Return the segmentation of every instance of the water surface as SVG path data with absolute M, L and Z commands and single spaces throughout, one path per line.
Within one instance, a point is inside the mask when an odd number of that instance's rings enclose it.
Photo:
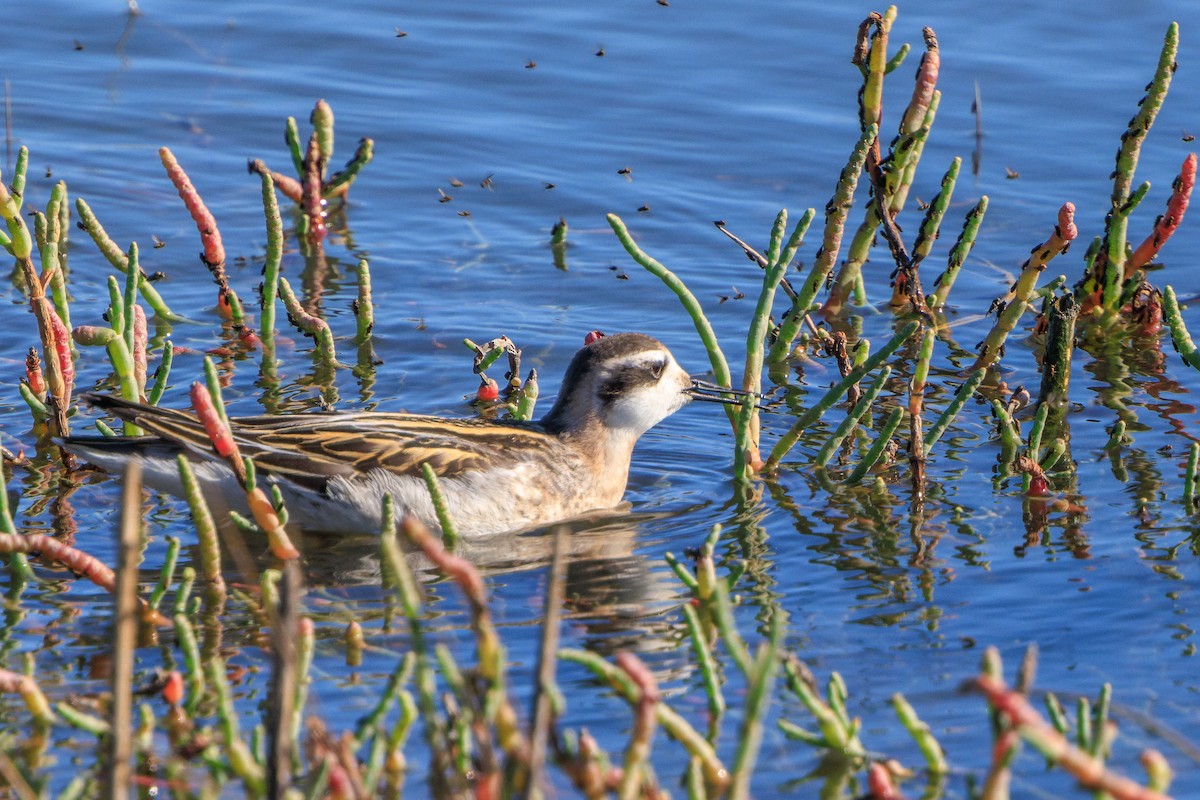
M 467 415 L 475 380 L 461 338 L 513 337 L 543 377 L 543 407 L 587 330 L 641 330 L 663 339 L 687 367 L 703 372 L 707 358 L 675 297 L 628 259 L 603 220 L 606 212 L 621 214 L 645 249 L 684 278 L 704 304 L 731 360 L 739 363 L 759 275 L 711 225 L 718 218 L 749 242 L 763 242 L 778 209 L 823 208 L 857 133 L 857 71 L 848 61 L 865 5 L 691 2 L 354 4 L 144 2 L 135 17 L 120 4 L 54 2 L 9 4 L 1 75 L 11 83 L 14 142 L 32 150 L 27 204 L 40 208 L 58 178 L 91 205 L 118 243 L 138 241 L 167 301 L 194 321 L 170 331 L 175 345 L 211 348 L 222 336 L 194 228 L 158 164 L 157 147 L 170 146 L 218 217 L 237 290 L 252 299 L 264 246 L 258 179 L 244 172 L 248 157 L 287 170 L 283 119 L 304 119 L 319 96 L 335 108 L 340 161 L 364 135 L 377 149 L 329 243 L 329 273 L 318 281 L 289 238 L 284 271 L 315 295 L 349 354 L 357 259 L 370 259 L 378 313 L 374 347 L 384 361 L 372 386 L 339 372 L 339 406 Z M 1179 504 L 1199 382 L 1166 343 L 1165 372 L 1144 353 L 1114 391 L 1112 365 L 1080 353 L 1074 368 L 1072 442 L 1078 477 L 1068 495 L 1084 512 L 1030 516 L 1016 481 L 993 482 L 998 449 L 983 405 L 970 407 L 930 467 L 936 487 L 916 540 L 911 536 L 906 468 L 891 469 L 889 502 L 829 493 L 804 468 L 816 445 L 798 448 L 777 483 L 748 509 L 734 502 L 729 431 L 715 407 L 692 405 L 646 436 L 636 454 L 627 512 L 575 534 L 564 646 L 638 649 L 683 711 L 700 720 L 704 702 L 676 609 L 685 595 L 661 557 L 699 544 L 713 524 L 724 524 L 723 557 L 751 561 L 740 588 L 748 636 L 765 606 L 790 614 L 788 643 L 820 675 L 842 671 L 871 749 L 919 760 L 887 707 L 894 691 L 907 694 L 963 769 L 982 770 L 990 748 L 981 700 L 954 693 L 991 643 L 1013 667 L 1028 642 L 1041 648 L 1039 686 L 1072 698 L 1113 682 L 1122 736 L 1113 761 L 1135 775 L 1140 747 L 1162 748 L 1178 772 L 1178 797 L 1200 785 L 1194 733 L 1200 720 L 1195 664 L 1196 522 Z M 949 2 L 904 6 L 893 39 L 919 44 L 922 25 L 935 27 L 942 49 L 941 108 L 913 195 L 928 200 L 951 157 L 971 158 L 976 123 L 970 107 L 979 84 L 985 132 L 979 175 L 962 178 L 935 261 L 943 260 L 964 211 L 985 193 L 992 207 L 954 293 L 956 342 L 970 349 L 991 326 L 981 315 L 1050 227 L 1061 202 L 1075 202 L 1083 240 L 1100 233 L 1116 144 L 1152 72 L 1167 22 L 1183 22 L 1179 70 L 1138 169 L 1154 186 L 1131 229 L 1140 241 L 1200 127 L 1200 57 L 1183 3 L 1094 3 L 1074 14 L 1029 2 L 967 8 Z M 338 731 L 367 711 L 405 638 L 371 629 L 375 645 L 351 687 L 338 638 L 351 615 L 375 619 L 382 602 L 372 539 L 307 541 L 320 641 L 311 708 Z M 102 691 L 110 604 L 102 591 L 50 568 L 6 636 L 0 667 L 19 669 L 21 653 L 35 653 L 44 687 L 55 698 Z M 538 534 L 478 545 L 522 693 L 534 662 L 548 542 Z M 98 478 L 48 508 L 37 475 L 18 470 L 19 525 L 61 533 L 67 516 L 80 546 L 111 562 L 117 482 Z M 11 286 L 0 423 L 6 442 L 34 443 L 15 381 L 34 328 L 21 293 Z M 559 677 L 571 704 L 567 724 L 592 728 L 610 748 L 620 746 L 626 711 L 565 665 Z M 796 783 L 817 759 L 768 728 L 755 792 L 809 796 L 813 788 Z M 100 322 L 109 268 L 78 231 L 70 260 L 75 324 Z M 1200 293 L 1190 262 L 1200 230 L 1190 217 L 1163 254 L 1156 283 L 1172 283 L 1182 298 Z M 152 495 L 146 580 L 161 567 L 166 534 L 195 542 L 181 504 Z M 885 286 L 892 264 L 881 247 L 866 272 L 871 308 L 852 312 L 875 343 L 891 333 Z M 226 396 L 234 413 L 260 412 L 254 360 L 239 363 Z M 1121 482 L 1101 449 L 1120 412 L 1136 434 Z M 1003 371 L 1011 386 L 1039 380 L 1029 344 L 1010 340 Z M 247 619 L 230 621 L 231 663 L 264 666 Z M 452 642 L 467 645 L 456 594 L 439 584 L 432 597 Z M 1026 754 L 1017 791 L 1068 788 Z M 182 407 L 200 360 L 178 357 L 167 404 Z M 305 376 L 308 343 L 287 329 L 296 349 L 282 352 L 285 382 Z M 571 224 L 565 271 L 556 268 L 547 240 L 560 216 Z M 889 83 L 889 121 L 910 89 L 911 63 Z M 80 386 L 108 378 L 98 352 L 83 353 Z M 684 760 L 664 741 L 658 774 L 671 781 Z M 286 393 L 291 411 L 317 404 L 316 391 L 298 386 Z M 172 658 L 166 646 L 138 651 L 143 673 Z M 794 382 L 826 387 L 831 369 L 825 361 Z M 1049 270 L 1079 276 L 1082 245 Z M 936 354 L 937 385 L 966 363 Z M 238 691 L 263 694 L 266 678 L 252 672 Z M 786 715 L 803 720 L 798 702 L 780 697 Z M 768 421 L 768 442 L 787 425 Z M 6 699 L 8 719 L 25 719 Z

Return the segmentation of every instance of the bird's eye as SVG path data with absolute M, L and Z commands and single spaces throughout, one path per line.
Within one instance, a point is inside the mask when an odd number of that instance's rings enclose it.
M 648 366 L 648 370 L 655 380 L 660 379 L 665 368 L 665 362 L 656 362 Z

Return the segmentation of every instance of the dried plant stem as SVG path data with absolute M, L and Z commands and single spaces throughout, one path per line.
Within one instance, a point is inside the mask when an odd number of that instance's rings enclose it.
M 300 581 L 299 566 L 291 560 L 285 566 L 279 585 L 278 604 L 266 608 L 270 620 L 271 656 L 271 675 L 267 711 L 268 756 L 266 764 L 268 797 L 282 797 L 290 786 L 296 730 L 304 704 L 298 695 L 302 692 L 303 676 L 298 650 L 299 629 Z
M 122 509 L 118 539 L 113 630 L 113 662 L 111 680 L 113 698 L 109 723 L 116 735 L 110 737 L 108 786 L 106 796 L 118 800 L 129 796 L 132 774 L 132 743 L 131 738 L 134 653 L 137 643 L 138 567 L 141 555 L 143 537 L 142 522 L 142 469 L 140 459 L 127 461 L 122 486 Z
M 552 561 L 549 570 L 544 606 L 540 645 L 531 715 L 529 771 L 528 777 L 529 795 L 534 798 L 545 795 L 545 783 L 544 772 L 547 749 L 555 716 L 554 699 L 558 691 L 555 681 L 557 654 L 559 646 L 562 608 L 565 597 L 567 565 L 566 560 L 566 528 L 560 527 L 555 529 Z

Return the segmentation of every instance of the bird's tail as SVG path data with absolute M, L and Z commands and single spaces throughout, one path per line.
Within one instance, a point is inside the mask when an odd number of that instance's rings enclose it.
M 88 437 L 67 436 L 61 442 L 70 450 L 84 445 L 117 453 L 173 445 L 176 451 L 181 448 L 200 454 L 211 455 L 211 443 L 201 423 L 196 416 L 177 410 L 160 407 L 112 396 L 93 393 L 82 393 L 79 399 L 92 407 L 112 414 L 119 419 L 137 425 L 149 435 L 130 437 Z

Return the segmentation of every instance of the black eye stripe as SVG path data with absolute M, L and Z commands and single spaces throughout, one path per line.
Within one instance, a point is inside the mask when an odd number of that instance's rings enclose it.
M 653 385 L 660 379 L 666 363 L 658 362 L 654 364 L 631 366 L 621 369 L 604 381 L 599 390 L 599 396 L 606 400 L 610 401 L 639 387 Z

